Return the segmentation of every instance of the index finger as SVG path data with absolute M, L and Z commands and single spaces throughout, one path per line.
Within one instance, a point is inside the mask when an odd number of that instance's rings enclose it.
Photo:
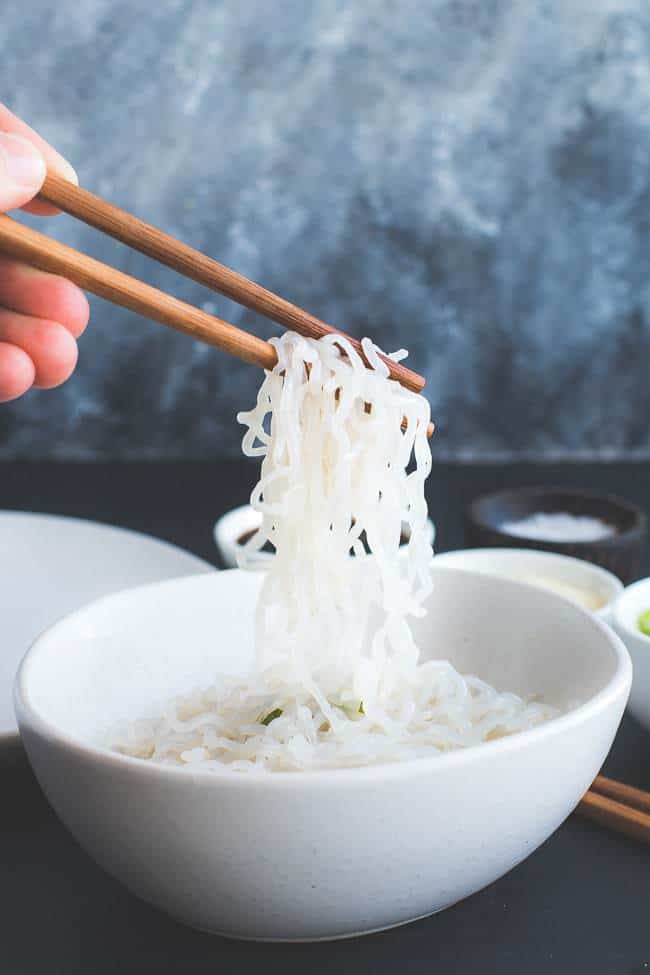
M 0 103 L 0 130 L 18 135 L 29 140 L 41 152 L 45 159 L 49 170 L 78 185 L 78 177 L 72 166 L 40 136 L 28 125 L 12 113 L 4 104 Z M 48 203 L 38 200 L 33 200 L 21 209 L 34 214 L 46 216 L 56 214 L 60 212 L 57 208 Z

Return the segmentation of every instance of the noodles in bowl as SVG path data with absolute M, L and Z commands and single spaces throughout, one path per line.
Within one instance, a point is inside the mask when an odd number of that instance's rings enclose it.
M 276 552 L 265 573 L 256 608 L 256 662 L 245 680 L 217 679 L 212 687 L 172 701 L 163 713 L 118 730 L 110 743 L 122 753 L 165 764 L 244 771 L 294 771 L 369 765 L 422 756 L 476 744 L 531 727 L 556 713 L 551 707 L 496 690 L 477 677 L 461 675 L 446 659 L 421 661 L 411 625 L 422 613 L 431 588 L 432 552 L 426 530 L 427 510 L 423 486 L 432 466 L 427 434 L 430 410 L 425 399 L 392 381 L 375 345 L 362 341 L 368 367 L 348 341 L 334 334 L 317 341 L 287 333 L 275 342 L 278 365 L 264 377 L 255 408 L 238 416 L 247 428 L 242 447 L 247 455 L 263 457 L 261 475 L 250 502 L 262 514 L 261 526 L 243 551 L 243 566 L 270 540 Z M 409 526 L 408 544 L 399 548 L 404 522 Z M 373 555 L 365 555 L 364 539 Z

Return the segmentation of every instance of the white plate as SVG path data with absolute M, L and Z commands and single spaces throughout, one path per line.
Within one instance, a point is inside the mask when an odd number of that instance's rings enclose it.
M 52 622 L 98 597 L 135 585 L 199 573 L 215 569 L 209 563 L 169 543 L 125 529 L 78 519 L 33 513 L 0 511 L 0 550 L 3 554 L 0 564 L 0 744 L 5 744 L 18 735 L 12 700 L 13 681 L 19 662 L 37 635 Z

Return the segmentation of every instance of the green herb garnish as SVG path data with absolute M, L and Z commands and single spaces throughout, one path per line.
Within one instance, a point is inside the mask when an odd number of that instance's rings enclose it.
M 280 708 L 275 708 L 270 712 L 262 719 L 260 723 L 265 726 L 267 726 L 273 721 L 281 716 L 284 711 Z
M 363 701 L 360 701 L 358 709 L 358 713 L 362 715 L 365 715 L 365 709 L 364 711 Z
M 650 637 L 650 609 L 648 609 L 639 616 L 637 622 L 638 627 L 641 632 L 646 636 Z

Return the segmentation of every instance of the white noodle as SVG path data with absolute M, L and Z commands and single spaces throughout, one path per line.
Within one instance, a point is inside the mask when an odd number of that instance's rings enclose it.
M 171 702 L 163 716 L 128 728 L 112 743 L 123 752 L 169 764 L 238 770 L 296 770 L 366 765 L 425 755 L 474 744 L 526 728 L 550 716 L 552 709 L 501 693 L 474 677 L 463 677 L 447 661 L 420 662 L 409 621 L 424 614 L 423 604 L 431 590 L 432 548 L 427 540 L 424 484 L 432 463 L 427 437 L 428 401 L 388 378 L 388 367 L 368 338 L 361 342 L 368 369 L 348 340 L 335 334 L 314 342 L 289 332 L 274 340 L 278 365 L 264 377 L 255 408 L 237 417 L 248 428 L 242 441 L 245 454 L 263 457 L 260 479 L 250 501 L 263 517 L 259 530 L 244 548 L 242 566 L 269 540 L 277 550 L 264 576 L 256 611 L 256 665 L 245 681 L 219 680 L 211 689 Z M 399 548 L 404 522 L 408 528 L 408 543 Z M 363 535 L 373 555 L 365 556 Z

